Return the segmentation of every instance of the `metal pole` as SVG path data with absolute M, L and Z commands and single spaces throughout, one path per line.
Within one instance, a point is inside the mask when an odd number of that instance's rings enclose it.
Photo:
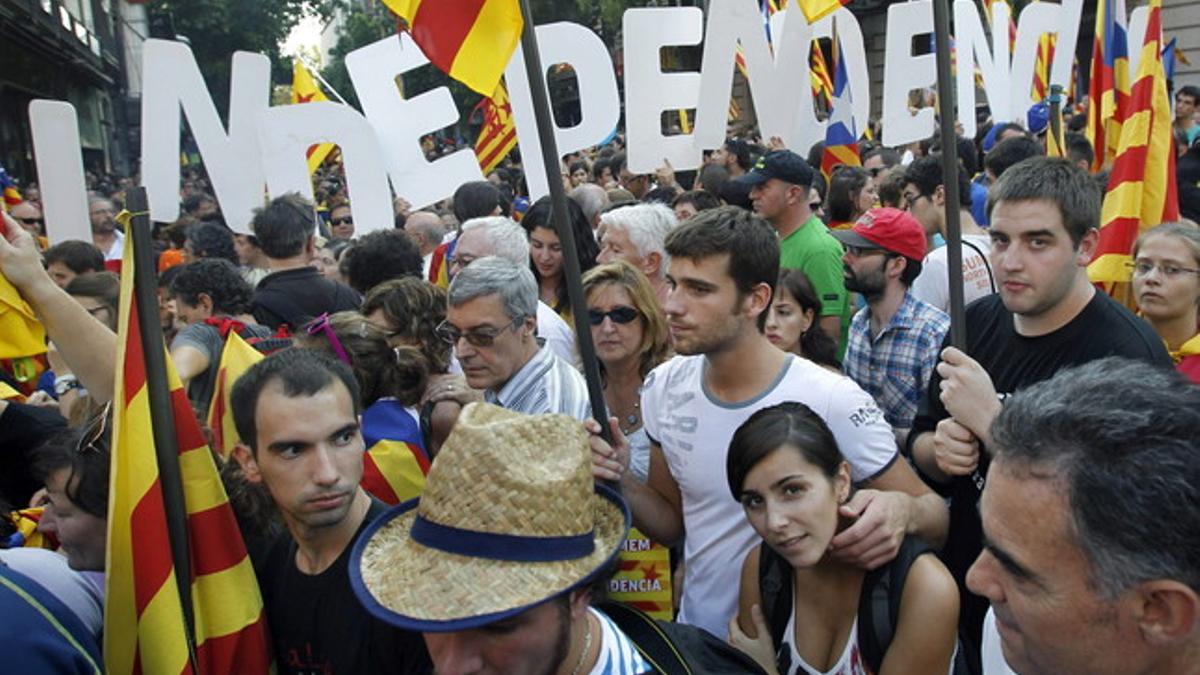
M 134 304 L 145 361 L 146 383 L 152 426 L 152 438 L 155 448 L 174 572 L 183 614 L 186 641 L 193 673 L 198 662 L 196 656 L 187 516 L 170 388 L 168 382 L 164 339 L 158 317 L 157 283 L 146 193 L 144 187 L 136 187 L 128 193 L 128 207 L 133 215 L 127 235 L 134 248 L 134 270 L 123 270 L 134 275 Z
M 946 237 L 951 328 L 950 326 L 951 346 L 965 350 L 966 344 L 966 332 L 963 287 L 959 184 L 958 180 L 959 164 L 957 154 L 957 135 L 955 129 L 955 91 L 950 64 L 950 50 L 949 9 L 948 0 L 932 0 L 936 50 L 936 60 L 938 83 L 938 100 L 945 208 Z M 957 65 L 961 68 L 971 68 L 970 62 L 964 61 Z
M 587 315 L 586 302 L 581 281 L 581 270 L 576 252 L 577 246 L 568 214 L 565 192 L 562 185 L 560 163 L 554 132 L 554 127 L 539 50 L 536 41 L 535 28 L 527 0 L 519 0 L 524 23 L 521 39 L 521 47 L 531 91 L 537 129 L 542 151 L 542 159 L 549 185 L 554 224 L 564 251 L 564 275 L 575 326 L 576 336 L 583 364 L 593 416 L 600 423 L 602 436 L 611 442 L 606 408 L 597 360 Z M 527 157 L 526 161 L 537 161 L 531 157 Z

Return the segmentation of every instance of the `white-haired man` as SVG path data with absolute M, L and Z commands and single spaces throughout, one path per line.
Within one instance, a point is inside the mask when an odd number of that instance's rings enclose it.
M 620 259 L 627 261 L 645 274 L 653 287 L 661 305 L 665 302 L 668 291 L 666 279 L 666 266 L 667 258 L 664 245 L 667 234 L 678 224 L 672 209 L 660 203 L 646 203 L 619 208 L 602 215 L 600 220 L 603 233 L 601 240 L 601 249 L 597 259 L 601 264 Z
M 477 258 L 496 256 L 510 261 L 520 266 L 529 268 L 529 247 L 528 236 L 524 229 L 512 219 L 502 216 L 487 216 L 468 220 L 462 225 L 453 256 L 449 262 L 449 274 L 451 279 Z M 545 341 L 545 346 L 567 362 L 575 364 L 579 361 L 572 329 L 552 308 L 539 300 L 537 304 L 537 337 Z

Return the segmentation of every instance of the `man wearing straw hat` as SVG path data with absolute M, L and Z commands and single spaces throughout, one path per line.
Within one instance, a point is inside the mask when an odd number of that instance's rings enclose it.
M 528 675 L 631 674 L 653 672 L 627 635 L 608 616 L 590 607 L 594 588 L 603 583 L 630 526 L 630 512 L 615 491 L 593 484 L 589 439 L 580 423 L 564 415 L 525 416 L 489 404 L 467 405 L 433 465 L 421 498 L 398 506 L 370 524 L 351 552 L 351 582 L 355 593 L 372 616 L 403 629 L 422 632 L 439 675 L 488 672 Z
M 350 547 L 366 526 L 387 507 L 372 498 L 360 487 L 365 447 L 359 423 L 361 410 L 357 381 L 347 365 L 323 353 L 298 348 L 278 352 L 257 363 L 236 381 L 230 398 L 240 442 L 233 451 L 248 482 L 264 484 L 288 529 L 255 564 L 281 673 L 297 675 L 321 674 L 429 673 L 429 657 L 418 635 L 389 626 L 366 613 L 350 592 L 348 572 Z

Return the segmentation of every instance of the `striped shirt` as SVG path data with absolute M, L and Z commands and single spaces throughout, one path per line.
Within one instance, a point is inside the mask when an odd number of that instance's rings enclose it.
M 600 623 L 602 640 L 596 665 L 590 670 L 588 675 L 636 675 L 653 672 L 651 667 L 637 650 L 633 643 L 607 616 L 593 608 L 589 608 L 589 612 Z
M 907 293 L 889 323 L 877 336 L 871 337 L 870 306 L 859 310 L 851 322 L 848 344 L 843 364 L 845 373 L 873 397 L 883 411 L 886 420 L 894 429 L 910 429 L 920 401 L 938 360 L 941 345 L 950 325 L 949 317 L 941 311 Z
M 484 392 L 485 401 L 513 411 L 530 414 L 562 413 L 583 421 L 590 418 L 590 404 L 585 379 L 571 364 L 556 355 L 546 347 L 540 347 L 536 354 L 509 379 L 498 392 L 489 389 Z

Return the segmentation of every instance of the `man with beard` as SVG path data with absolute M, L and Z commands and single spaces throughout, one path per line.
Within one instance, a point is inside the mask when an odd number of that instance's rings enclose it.
M 94 197 L 89 202 L 89 213 L 94 245 L 104 253 L 106 261 L 122 259 L 124 247 L 124 234 L 117 229 L 115 218 L 117 212 L 112 201 L 102 197 Z
M 774 347 L 762 333 L 779 269 L 779 241 L 767 222 L 736 207 L 721 207 L 703 212 L 676 227 L 666 238 L 668 296 L 664 307 L 677 356 L 654 370 L 646 379 L 641 400 L 644 423 L 651 442 L 648 482 L 642 483 L 626 470 L 606 471 L 603 465 L 615 455 L 627 463 L 627 445 L 618 433 L 615 448 L 598 448 L 595 454 L 598 478 L 621 481 L 622 492 L 630 504 L 636 528 L 667 546 L 683 541 L 687 560 L 680 620 L 723 636 L 736 609 L 740 561 L 759 542 L 739 503 L 731 499 L 721 470 L 733 432 L 757 410 L 785 401 L 800 401 L 826 420 L 851 467 L 852 479 L 859 490 L 839 511 L 850 524 L 831 542 L 836 556 L 870 570 L 894 558 L 904 534 L 915 533 L 934 543 L 942 541 L 946 525 L 946 507 L 940 498 L 925 487 L 898 454 L 892 432 L 872 398 L 848 378 Z
M 923 227 L 914 217 L 898 209 L 882 208 L 869 211 L 860 218 L 852 229 L 831 232 L 846 248 L 843 258 L 846 289 L 862 294 L 868 306 L 858 311 L 851 322 L 848 345 L 843 364 L 846 374 L 875 398 L 901 444 L 906 438 L 919 402 L 937 361 L 940 346 L 950 326 L 949 316 L 915 297 L 909 288 L 920 273 L 926 245 Z

